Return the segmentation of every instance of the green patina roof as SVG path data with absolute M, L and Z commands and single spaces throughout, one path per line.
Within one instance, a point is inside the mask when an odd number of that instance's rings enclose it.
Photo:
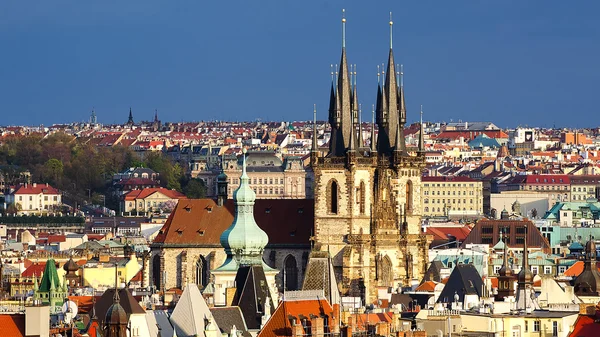
M 495 250 L 503 250 L 505 246 L 504 241 L 500 240 L 499 240 L 497 244 L 492 248 Z
M 52 289 L 57 290 L 60 288 L 60 281 L 55 264 L 54 259 L 48 259 L 43 273 L 42 279 L 40 283 L 39 290 L 41 292 L 48 292 Z

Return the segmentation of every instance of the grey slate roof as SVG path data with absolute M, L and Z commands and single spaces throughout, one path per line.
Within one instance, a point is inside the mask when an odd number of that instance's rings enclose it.
M 220 329 L 222 333 L 229 335 L 233 326 L 235 326 L 237 330 L 241 332 L 243 337 L 251 337 L 251 334 L 247 330 L 246 323 L 239 307 L 211 307 L 210 310 L 215 320 L 217 325 Z
M 474 265 L 470 264 L 460 264 L 455 267 L 450 276 L 439 297 L 437 302 L 441 303 L 445 302 L 450 303 L 454 301 L 454 295 L 458 294 L 459 298 L 459 302 L 464 302 L 464 295 L 471 295 L 475 294 L 481 297 L 481 294 L 483 283 L 482 279 Z

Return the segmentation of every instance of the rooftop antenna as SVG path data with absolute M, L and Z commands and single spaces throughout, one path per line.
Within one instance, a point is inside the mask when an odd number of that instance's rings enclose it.
M 389 23 L 390 27 L 390 49 L 392 49 L 393 45 L 393 26 L 392 13 L 391 11 L 389 15 L 390 19 Z
M 403 64 L 400 64 L 400 86 L 402 87 L 404 86 L 403 77 L 404 76 L 403 69 Z
M 342 48 L 344 48 L 346 47 L 345 43 L 346 27 L 345 9 L 342 9 Z

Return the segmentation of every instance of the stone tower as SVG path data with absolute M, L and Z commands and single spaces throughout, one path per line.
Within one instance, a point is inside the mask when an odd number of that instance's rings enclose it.
M 378 128 L 377 147 L 372 141 L 369 148 L 359 142 L 358 103 L 356 81 L 352 82 L 352 72 L 349 72 L 345 43 L 345 27 L 346 21 L 345 16 L 342 20 L 342 54 L 336 81 L 333 76 L 330 95 L 329 120 L 331 129 L 328 154 L 320 157 L 314 142 L 311 154 L 311 163 L 315 179 L 315 227 L 314 239 L 315 249 L 331 253 L 335 272 L 342 294 L 352 296 L 362 296 L 368 302 L 376 299 L 377 289 L 409 285 L 422 279 L 428 264 L 428 246 L 431 239 L 421 232 L 421 172 L 425 165 L 424 152 L 419 149 L 407 149 L 404 140 L 404 126 L 406 122 L 404 91 L 401 74 L 397 74 L 394 60 L 391 35 L 393 23 L 390 19 L 390 46 L 387 69 L 383 82 L 378 87 L 377 96 L 376 123 Z

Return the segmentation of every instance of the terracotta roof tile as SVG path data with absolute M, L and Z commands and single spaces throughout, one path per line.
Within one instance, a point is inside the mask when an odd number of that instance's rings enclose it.
M 49 185 L 45 184 L 36 184 L 35 186 L 32 184 L 29 184 L 25 185 L 21 185 L 17 188 L 13 194 L 36 194 L 55 195 L 59 195 L 60 193 L 57 189 Z
M 212 245 L 220 247 L 220 235 L 232 224 L 234 217 L 234 205 L 233 200 L 227 200 L 223 207 L 218 207 L 214 199 L 181 199 L 154 240 L 154 244 L 173 245 Z M 254 213 L 257 224 L 269 235 L 269 245 L 283 244 L 288 245 L 309 245 L 309 240 L 314 218 L 314 202 L 310 199 L 258 199 L 255 204 Z
M 25 337 L 25 315 L 21 314 L 10 315 L 8 314 L 2 314 L 0 317 L 0 336 L 21 337 Z

